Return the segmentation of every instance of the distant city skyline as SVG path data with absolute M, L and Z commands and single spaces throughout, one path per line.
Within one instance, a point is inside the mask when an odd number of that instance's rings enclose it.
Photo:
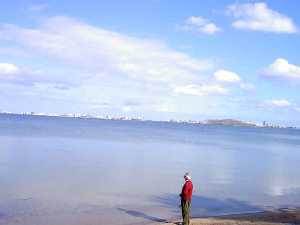
M 246 126 L 268 128 L 287 128 L 300 129 L 300 127 L 283 124 L 272 123 L 272 121 L 261 121 L 263 122 L 255 121 L 246 121 L 238 120 L 233 118 L 215 119 L 194 120 L 188 119 L 187 120 L 181 119 L 176 119 L 158 120 L 140 117 L 119 116 L 101 115 L 97 114 L 75 113 L 61 113 L 63 114 L 55 113 L 31 112 L 25 112 L 19 113 L 4 111 L 0 111 L 0 115 L 19 116 L 40 116 L 50 117 L 73 118 L 89 119 L 118 120 L 122 120 L 143 121 L 162 122 L 183 123 L 203 125 L 218 125 L 241 126 Z
M 156 120 L 176 119 L 181 120 L 194 120 L 231 118 L 249 121 L 270 121 L 287 125 L 300 126 L 300 59 L 299 55 L 300 43 L 300 16 L 298 12 L 300 2 L 296 0 L 250 1 L 162 1 L 158 0 L 136 1 L 92 1 L 76 2 L 68 0 L 56 1 L 12 1 L 2 2 L 0 18 L 0 110 L 13 112 L 78 113 L 117 116 L 140 117 Z

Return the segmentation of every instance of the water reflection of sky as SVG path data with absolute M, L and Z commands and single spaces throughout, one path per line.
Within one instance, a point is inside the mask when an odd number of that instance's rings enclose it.
M 297 134 L 270 130 L 263 132 L 259 129 L 215 127 L 173 127 L 139 125 L 133 128 L 127 124 L 115 124 L 111 127 L 106 123 L 103 131 L 101 123 L 89 130 L 87 123 L 82 129 L 82 124 L 77 124 L 85 136 L 70 136 L 65 128 L 65 135 L 58 136 L 60 128 L 56 127 L 56 134 L 45 124 L 45 133 L 20 134 L 14 135 L 3 135 L 4 131 L 0 129 L 0 169 L 1 183 L 0 196 L 2 200 L 0 211 L 12 215 L 22 212 L 43 215 L 61 209 L 64 214 L 87 211 L 95 216 L 104 211 L 116 216 L 121 221 L 142 221 L 144 216 L 149 219 L 154 218 L 146 213 L 170 217 L 178 215 L 178 211 L 171 210 L 179 203 L 177 197 L 183 181 L 182 175 L 186 170 L 192 173 L 195 191 L 194 213 L 205 215 L 209 214 L 243 210 L 255 210 L 265 207 L 293 206 L 299 204 L 300 182 L 298 168 L 300 157 L 299 147 L 300 141 Z M 97 132 L 106 138 L 97 138 L 88 132 Z M 71 124 L 70 133 L 76 124 Z M 115 132 L 119 139 L 111 136 Z M 143 210 L 139 214 L 134 209 Z M 140 217 L 131 218 L 134 214 Z M 111 224 L 119 224 L 116 220 Z M 283 141 L 278 142 L 277 136 Z M 124 210 L 117 210 L 118 207 Z

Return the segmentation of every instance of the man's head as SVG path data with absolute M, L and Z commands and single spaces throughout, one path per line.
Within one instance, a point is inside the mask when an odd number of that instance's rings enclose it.
M 189 172 L 187 172 L 184 174 L 184 178 L 187 182 L 187 180 L 191 180 L 191 176 L 190 176 Z

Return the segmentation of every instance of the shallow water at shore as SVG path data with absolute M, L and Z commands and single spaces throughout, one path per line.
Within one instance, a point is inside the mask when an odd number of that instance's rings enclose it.
M 208 126 L 151 122 L 90 120 L 67 118 L 30 117 L 0 115 L 0 200 L 0 224 L 79 224 L 145 224 L 178 218 L 180 215 L 178 194 L 183 181 L 182 176 L 185 171 L 191 171 L 195 188 L 192 209 L 192 216 L 203 216 L 252 211 L 289 206 L 299 206 L 300 178 L 298 171 L 300 160 L 300 130 L 240 127 Z

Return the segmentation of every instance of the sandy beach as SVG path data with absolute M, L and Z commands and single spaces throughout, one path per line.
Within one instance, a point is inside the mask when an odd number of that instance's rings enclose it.
M 291 224 L 295 225 L 300 224 L 300 208 L 296 209 L 281 209 L 272 211 L 268 211 L 257 213 L 246 214 L 232 215 L 216 217 L 202 218 L 191 218 L 191 225 L 272 225 L 287 224 Z M 173 222 L 169 222 L 160 224 L 169 225 L 177 225 L 181 224 L 181 221 L 175 221 Z

